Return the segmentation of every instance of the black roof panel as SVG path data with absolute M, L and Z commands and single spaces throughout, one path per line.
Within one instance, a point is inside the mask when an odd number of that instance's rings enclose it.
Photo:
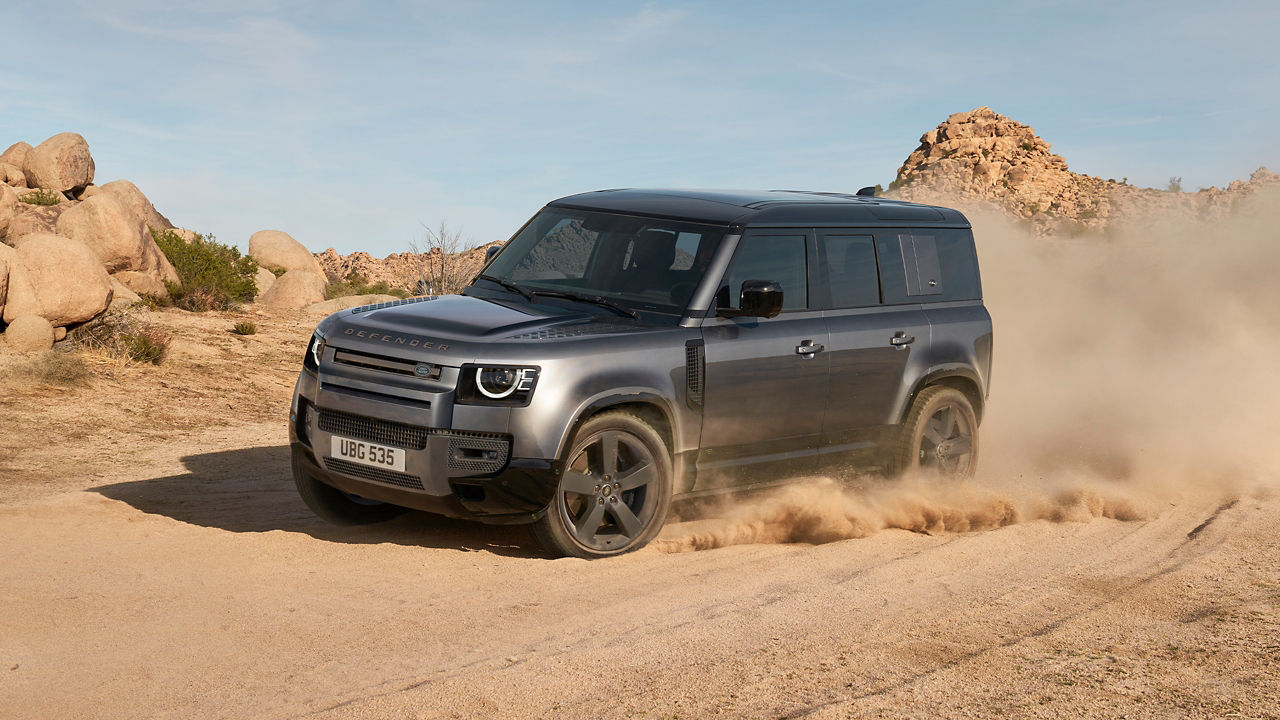
M 922 222 L 968 226 L 968 221 L 961 213 L 953 209 L 852 194 L 786 190 L 763 191 L 648 189 L 614 189 L 572 195 L 550 202 L 547 206 L 588 209 L 683 219 L 724 225 L 797 226 L 881 225 Z

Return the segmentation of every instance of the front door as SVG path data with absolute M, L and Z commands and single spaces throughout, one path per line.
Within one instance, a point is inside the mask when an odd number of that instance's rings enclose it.
M 809 258 L 813 256 L 813 233 L 803 230 L 757 230 L 744 233 L 717 296 L 717 307 L 739 308 L 740 290 L 745 280 L 765 280 L 780 283 L 784 296 L 784 310 L 774 318 L 708 318 L 702 329 L 705 346 L 705 397 L 696 489 L 761 482 L 774 478 L 778 466 L 802 456 L 816 454 L 821 437 L 829 365 L 827 319 L 810 303 Z

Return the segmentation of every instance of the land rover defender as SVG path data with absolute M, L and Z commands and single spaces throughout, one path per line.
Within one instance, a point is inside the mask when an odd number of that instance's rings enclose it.
M 529 523 L 539 544 L 558 556 L 601 557 L 638 549 L 658 535 L 674 497 L 736 491 L 832 466 L 882 469 L 891 474 L 918 468 L 959 479 L 973 475 L 992 359 L 992 321 L 983 304 L 974 241 L 969 221 L 956 210 L 882 199 L 866 193 L 678 191 L 624 189 L 575 194 L 549 203 L 502 246 L 461 294 L 414 298 L 344 310 L 321 321 L 308 345 L 292 402 L 289 427 L 294 477 L 303 501 L 322 518 L 338 524 L 377 523 L 411 508 L 490 523 Z

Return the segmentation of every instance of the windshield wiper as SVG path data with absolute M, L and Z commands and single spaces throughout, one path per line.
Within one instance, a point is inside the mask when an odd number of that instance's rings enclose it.
M 514 283 L 488 274 L 480 274 L 478 278 L 496 283 L 505 289 L 519 294 L 529 301 L 533 301 L 534 293 L 529 290 Z
M 563 298 L 598 305 L 628 316 L 636 320 L 640 319 L 640 313 L 600 296 L 589 295 L 561 290 L 552 290 L 536 289 L 531 291 L 532 295 Z

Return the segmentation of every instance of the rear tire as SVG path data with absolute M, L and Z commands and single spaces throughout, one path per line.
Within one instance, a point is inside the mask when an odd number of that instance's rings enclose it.
M 628 412 L 612 411 L 589 418 L 576 432 L 555 494 L 542 516 L 531 528 L 532 535 L 546 551 L 557 556 L 596 558 L 618 555 L 643 547 L 659 533 L 664 523 L 671 503 L 673 474 L 669 452 L 660 434 L 642 418 Z
M 293 475 L 298 491 L 304 502 L 316 515 L 330 523 L 345 526 L 364 525 L 383 522 L 405 513 L 408 509 L 400 506 L 370 500 L 346 493 L 322 482 L 311 476 L 295 457 L 292 462 Z
M 921 391 L 916 397 L 890 450 L 889 470 L 891 475 L 920 471 L 956 481 L 971 479 L 976 470 L 978 454 L 978 424 L 976 414 L 967 396 L 959 390 L 944 386 L 930 386 Z

